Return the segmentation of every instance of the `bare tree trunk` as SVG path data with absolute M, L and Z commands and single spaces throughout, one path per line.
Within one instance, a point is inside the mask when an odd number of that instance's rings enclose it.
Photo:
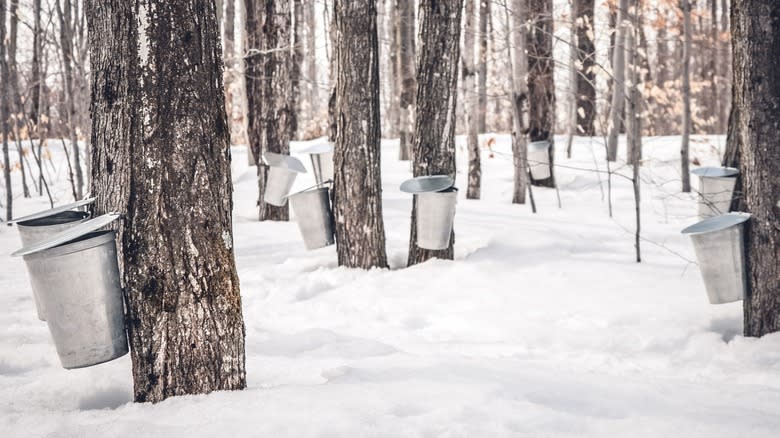
M 413 145 L 413 175 L 418 176 L 443 174 L 455 177 L 455 135 L 458 73 L 460 50 L 460 32 L 463 1 L 459 0 L 440 2 L 433 0 L 421 0 L 419 9 L 420 17 L 420 47 L 417 66 L 417 89 L 415 126 Z M 432 258 L 454 259 L 454 230 L 451 236 L 449 248 L 442 250 L 429 250 L 418 247 L 416 243 L 416 200 L 412 212 L 410 245 L 408 265 L 420 263 Z
M 478 66 L 479 70 L 478 77 L 478 107 L 477 111 L 478 133 L 486 133 L 487 95 L 487 77 L 488 71 L 487 67 L 488 47 L 488 26 L 489 18 L 491 13 L 490 8 L 491 0 L 475 0 L 479 2 L 479 30 L 478 34 L 479 48 L 479 57 Z M 471 168 L 471 157 L 470 159 L 470 170 Z
M 9 106 L 11 117 L 11 127 L 17 147 L 22 183 L 23 195 L 26 199 L 30 197 L 30 192 L 27 182 L 23 148 L 20 136 L 20 126 L 24 126 L 22 120 L 24 109 L 19 88 L 18 72 L 16 60 L 18 28 L 19 18 L 19 0 L 10 0 L 10 18 L 7 55 L 9 74 L 8 78 L 9 82 L 8 88 L 8 92 L 12 94 L 13 103 Z
M 529 107 L 530 111 L 528 136 L 530 142 L 545 141 L 550 142 L 549 159 L 551 170 L 551 177 L 543 180 L 531 180 L 532 184 L 549 187 L 555 187 L 554 156 L 555 95 L 553 45 L 553 0 L 528 0 L 529 10 L 529 19 L 531 24 L 530 35 L 527 48 L 528 54 L 528 73 Z
M 641 96 L 639 88 L 639 57 L 637 49 L 637 43 L 639 31 L 639 0 L 631 0 L 628 16 L 630 21 L 630 27 L 626 33 L 626 41 L 625 45 L 627 78 L 626 82 L 627 94 L 626 105 L 627 163 L 638 167 L 641 163 L 642 154 L 641 135 L 640 102 Z
M 578 109 L 578 95 L 577 88 L 578 70 L 577 66 L 578 50 L 576 42 L 577 22 L 576 16 L 577 12 L 576 0 L 569 0 L 571 8 L 570 21 L 569 61 L 567 67 L 569 75 L 569 91 L 567 111 L 568 111 L 568 119 L 566 124 L 567 130 L 567 137 L 566 154 L 567 158 L 571 158 L 574 136 L 577 135 L 578 119 L 577 111 Z
M 468 160 L 468 183 L 466 195 L 468 199 L 480 199 L 481 173 L 480 152 L 478 140 L 479 123 L 484 122 L 483 101 L 482 77 L 480 77 L 479 89 L 475 83 L 476 74 L 475 43 L 476 27 L 475 1 L 485 4 L 484 0 L 465 0 L 465 11 L 464 46 L 462 60 L 463 87 L 465 99 L 463 105 L 466 121 Z M 482 48 L 482 43 L 488 41 L 480 31 L 479 37 L 480 45 L 480 54 L 479 67 L 480 75 L 486 73 L 485 63 L 486 47 Z M 484 7 L 480 6 L 479 14 L 479 24 L 482 26 Z
M 595 72 L 596 51 L 594 37 L 595 32 L 594 19 L 595 0 L 573 0 L 575 7 L 576 43 L 577 69 L 576 84 L 577 106 L 577 131 L 586 137 L 595 135 L 594 123 L 596 112 L 596 77 Z
M 411 160 L 410 151 L 414 122 L 416 85 L 415 72 L 415 26 L 416 22 L 414 4 L 413 0 L 397 0 L 396 5 L 400 23 L 397 30 L 400 35 L 400 42 L 399 46 L 400 52 L 398 59 L 400 64 L 399 69 L 401 73 L 400 118 L 400 134 L 399 160 Z
M 338 74 L 336 84 L 336 110 L 337 130 L 334 155 L 335 178 L 334 185 L 334 212 L 336 227 L 338 262 L 342 266 L 366 268 L 377 267 L 387 267 L 381 193 L 380 143 L 381 139 L 379 100 L 379 75 L 376 1 L 372 0 L 334 0 L 334 29 L 336 33 L 335 51 Z
M 683 107 L 682 122 L 683 128 L 681 150 L 681 164 L 682 192 L 691 192 L 689 166 L 689 142 L 691 130 L 691 109 L 690 70 L 691 40 L 691 5 L 689 0 L 681 0 L 681 6 L 683 14 L 683 20 L 684 24 L 683 31 L 684 38 L 682 66 L 682 81 Z
M 380 44 L 380 57 L 386 56 L 387 62 L 382 61 L 380 64 L 387 73 L 388 81 L 381 79 L 385 76 L 380 69 L 380 83 L 388 83 L 389 87 L 384 88 L 380 86 L 380 90 L 388 89 L 389 95 L 384 106 L 386 123 L 382 127 L 384 136 L 389 138 L 400 137 L 402 118 L 400 107 L 403 75 L 401 63 L 402 38 L 400 26 L 402 21 L 399 8 L 400 4 L 391 0 L 380 0 L 382 4 L 380 6 L 384 13 L 385 20 L 378 20 L 378 33 L 380 41 L 388 40 L 387 51 L 385 55 L 385 44 Z M 387 37 L 381 37 L 386 27 Z
M 528 91 L 526 78 L 528 65 L 526 51 L 526 5 L 526 0 L 512 0 L 512 57 L 513 61 L 512 78 L 513 88 L 512 99 L 513 121 L 513 134 L 512 143 L 514 178 L 512 203 L 525 204 L 525 197 L 528 184 L 527 142 L 526 138 L 528 114 L 527 109 L 527 101 Z
M 304 15 L 306 46 L 306 65 L 307 71 L 309 108 L 311 115 L 314 120 L 318 120 L 320 108 L 319 95 L 318 70 L 317 68 L 318 64 L 316 46 L 317 35 L 316 6 L 316 1 L 306 1 L 304 4 Z
M 296 125 L 295 118 L 293 84 L 293 61 L 291 46 L 291 0 L 246 0 L 246 21 L 247 43 L 246 72 L 248 111 L 248 140 L 257 164 L 259 220 L 289 221 L 289 209 L 287 204 L 280 207 L 265 203 L 264 198 L 269 168 L 261 162 L 263 154 L 267 152 L 289 154 L 289 143 Z
M 13 217 L 13 197 L 11 179 L 11 171 L 8 140 L 9 134 L 9 109 L 10 105 L 9 74 L 8 64 L 6 56 L 6 11 L 7 9 L 6 0 L 0 0 L 0 123 L 2 132 L 3 162 L 3 169 L 6 197 L 5 205 L 6 217 L 6 221 L 10 221 Z
M 56 7 L 59 20 L 60 38 L 60 47 L 62 55 L 63 73 L 63 79 L 65 91 L 67 117 L 66 118 L 70 144 L 72 149 L 73 165 L 75 176 L 76 197 L 80 199 L 83 195 L 84 178 L 81 167 L 77 131 L 77 115 L 75 99 L 76 89 L 73 70 L 74 58 L 73 50 L 74 34 L 72 24 L 72 7 L 71 0 L 56 0 Z
M 120 0 L 91 0 L 87 2 L 92 69 L 93 183 L 97 212 L 122 211 L 125 216 L 120 233 L 120 261 L 127 307 L 126 315 L 133 367 L 135 401 L 157 402 L 172 396 L 239 389 L 246 386 L 243 319 L 233 248 L 229 134 L 224 102 L 219 32 L 214 0 L 142 0 L 137 4 Z
M 719 62 L 717 63 L 719 84 L 722 90 L 732 90 L 731 73 L 732 64 L 730 38 L 718 38 L 718 46 L 720 51 L 719 58 Z M 721 129 L 725 128 L 728 129 L 728 122 L 732 92 L 722 92 L 719 96 L 721 100 L 719 107 L 719 122 Z M 721 0 L 720 16 L 720 24 L 721 26 L 720 33 L 725 34 L 730 31 L 729 24 L 729 0 Z
M 304 55 L 303 22 L 303 0 L 293 0 L 293 20 L 292 27 L 293 45 L 291 49 L 292 64 L 291 67 L 291 95 L 287 98 L 292 100 L 291 105 L 294 114 L 290 119 L 290 139 L 300 139 L 301 134 L 298 130 L 298 122 L 303 113 L 301 103 L 301 77 L 303 69 Z
M 622 119 L 624 111 L 625 99 L 625 46 L 624 48 L 626 28 L 625 19 L 628 6 L 628 0 L 620 0 L 617 14 L 615 43 L 612 63 L 613 67 L 612 98 L 610 109 L 610 123 L 607 144 L 607 159 L 614 162 L 617 158 L 618 142 L 618 138 L 623 121 Z
M 734 71 L 733 75 L 734 93 L 733 105 L 739 109 L 731 114 L 736 128 L 731 131 L 729 141 L 733 141 L 732 136 L 738 137 L 740 159 L 740 174 L 743 182 L 746 210 L 752 214 L 745 238 L 746 245 L 748 293 L 744 301 L 744 335 L 759 336 L 780 331 L 780 233 L 780 149 L 776 145 L 777 127 L 777 108 L 780 104 L 780 57 L 780 27 L 776 18 L 780 15 L 780 4 L 773 0 L 733 0 L 731 16 Z

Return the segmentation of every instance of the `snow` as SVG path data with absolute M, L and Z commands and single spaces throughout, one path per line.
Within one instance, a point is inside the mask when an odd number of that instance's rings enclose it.
M 499 134 L 492 152 L 483 148 L 483 200 L 466 200 L 461 189 L 456 218 L 456 261 L 435 260 L 405 269 L 411 198 L 397 187 L 410 176 L 410 164 L 396 160 L 398 141 L 384 141 L 382 177 L 389 271 L 337 268 L 335 246 L 306 252 L 295 223 L 260 223 L 255 220 L 255 169 L 247 168 L 244 148 L 233 148 L 234 240 L 245 316 L 248 389 L 244 391 L 173 398 L 156 405 L 133 404 L 129 356 L 95 367 L 68 371 L 61 368 L 45 324 L 38 321 L 22 261 L 8 255 L 20 246 L 15 228 L 0 227 L 0 427 L 4 436 L 389 436 L 655 436 L 777 436 L 780 420 L 780 333 L 758 339 L 741 337 L 742 304 L 708 305 L 692 247 L 679 230 L 696 221 L 696 195 L 679 193 L 679 138 L 647 138 L 642 176 L 642 264 L 635 263 L 633 243 L 634 209 L 631 183 L 617 176 L 612 181 L 613 219 L 608 216 L 606 176 L 589 170 L 606 168 L 602 139 L 576 138 L 573 159 L 564 158 L 565 138 L 558 138 L 556 159 L 562 209 L 552 189 L 535 188 L 538 215 L 527 205 L 511 205 L 512 177 L 509 137 Z M 717 165 L 724 137 L 694 137 L 691 154 L 704 165 Z M 16 199 L 16 216 L 47 207 L 45 198 Z M 466 143 L 458 139 L 458 185 L 465 189 Z M 68 202 L 69 186 L 61 174 L 55 187 L 59 203 Z M 312 173 L 299 175 L 294 191 L 313 185 Z M 51 151 L 57 167 L 62 168 L 61 153 Z M 631 168 L 617 163 L 618 172 L 630 176 Z M 294 152 L 314 142 L 293 144 Z

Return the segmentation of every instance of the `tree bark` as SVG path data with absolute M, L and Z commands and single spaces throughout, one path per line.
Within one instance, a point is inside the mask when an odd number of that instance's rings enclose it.
M 30 117 L 34 124 L 38 124 L 40 98 L 41 80 L 41 25 L 41 4 L 42 0 L 33 0 L 33 56 L 31 68 L 31 94 L 32 92 L 30 111 Z
M 532 184 L 547 187 L 555 187 L 554 166 L 555 93 L 553 47 L 553 0 L 528 0 L 529 19 L 531 26 L 527 49 L 528 53 L 528 83 L 529 107 L 530 111 L 528 133 L 530 142 L 541 141 L 546 141 L 550 142 L 549 155 L 551 177 L 543 180 L 531 180 Z
M 334 185 L 334 212 L 336 227 L 338 262 L 340 266 L 367 268 L 388 266 L 385 248 L 385 233 L 383 224 L 380 148 L 381 137 L 379 95 L 379 75 L 376 1 L 372 0 L 334 0 L 334 25 L 336 33 L 335 54 L 338 72 L 336 86 L 335 114 L 337 123 L 334 157 L 335 176 Z
M 625 46 L 627 79 L 626 84 L 627 91 L 626 106 L 626 129 L 627 163 L 639 167 L 642 157 L 640 103 L 641 94 L 639 88 L 639 55 L 637 49 L 637 43 L 639 31 L 639 0 L 631 0 L 628 15 L 631 27 L 627 29 Z M 639 183 L 638 178 L 634 184 Z M 637 202 L 638 200 L 638 187 L 637 190 Z M 639 177 L 637 172 L 635 177 Z
M 263 200 L 269 171 L 269 167 L 261 163 L 264 152 L 289 154 L 289 142 L 296 126 L 295 102 L 293 88 L 293 59 L 291 45 L 292 22 L 291 17 L 291 0 L 246 0 L 246 25 L 247 41 L 246 74 L 248 126 L 248 140 L 257 165 L 259 220 L 289 221 L 289 205 L 275 206 L 267 203 Z
M 625 19 L 628 6 L 628 0 L 620 0 L 617 13 L 615 37 L 612 66 L 613 66 L 610 113 L 610 123 L 607 144 L 607 159 L 610 161 L 616 161 L 618 148 L 618 138 L 623 121 L 625 101 L 625 34 L 626 30 Z
M 479 38 L 478 85 L 478 107 L 477 111 L 478 133 L 486 133 L 487 96 L 487 79 L 488 71 L 487 67 L 488 47 L 488 25 L 490 14 L 490 4 L 492 0 L 475 0 L 479 2 L 479 30 L 478 34 Z M 471 157 L 470 160 L 470 170 L 469 174 L 471 180 Z M 473 26 L 471 30 L 475 30 Z
M 777 117 L 777 109 L 780 103 L 780 5 L 773 0 L 736 0 L 732 3 L 731 22 L 732 26 L 734 105 L 739 110 L 733 113 L 735 128 L 729 135 L 736 137 L 739 145 L 740 171 L 743 183 L 746 210 L 753 215 L 746 230 L 747 281 L 748 292 L 744 302 L 744 335 L 749 336 L 760 336 L 780 330 L 780 177 L 780 150 L 777 146 L 776 138 L 780 122 Z
M 512 38 L 513 44 L 513 69 L 512 73 L 513 83 L 513 135 L 512 144 L 514 173 L 513 196 L 512 203 L 525 204 L 527 186 L 528 182 L 527 143 L 526 137 L 528 116 L 527 105 L 528 88 L 526 79 L 528 66 L 526 51 L 526 5 L 526 0 L 513 0 Z
M 416 53 L 415 42 L 415 15 L 414 2 L 410 0 L 396 0 L 397 13 L 400 20 L 398 28 L 400 36 L 400 42 L 399 46 L 400 52 L 398 59 L 401 76 L 400 117 L 399 135 L 400 139 L 399 159 L 404 161 L 412 159 L 410 151 L 413 131 L 414 127 L 416 82 L 415 73 L 415 57 Z
M 460 50 L 460 30 L 463 1 L 459 0 L 440 2 L 433 0 L 421 0 L 419 8 L 420 18 L 420 48 L 417 66 L 417 87 L 415 127 L 413 145 L 413 176 L 438 175 L 449 175 L 455 177 L 455 135 L 458 73 Z M 442 250 L 428 250 L 416 246 L 416 206 L 413 205 L 412 213 L 410 245 L 408 261 L 409 265 L 420 263 L 432 258 L 454 259 L 454 230 L 452 233 L 449 248 Z
M 689 150 L 689 145 L 691 129 L 691 101 L 690 78 L 691 36 L 691 5 L 689 0 L 681 0 L 681 5 L 683 16 L 683 36 L 684 40 L 683 47 L 682 70 L 682 93 L 683 103 L 682 126 L 681 163 L 682 192 L 691 192 L 689 165 L 690 167 Z
M 8 84 L 9 80 L 9 71 L 6 56 L 6 0 L 0 0 L 0 128 L 2 136 L 3 160 L 4 165 L 3 169 L 6 198 L 5 205 L 6 221 L 10 221 L 13 217 L 13 197 L 11 179 L 11 171 L 8 140 L 9 132 L 9 118 L 10 96 Z
M 462 60 L 463 87 L 465 99 L 464 103 L 467 137 L 468 163 L 468 183 L 466 197 L 470 199 L 479 199 L 481 187 L 481 161 L 478 137 L 480 123 L 484 122 L 483 103 L 483 87 L 482 79 L 480 75 L 479 88 L 475 86 L 476 70 L 477 64 L 475 56 L 475 35 L 477 35 L 477 29 L 475 25 L 475 1 L 479 1 L 481 6 L 488 0 L 465 0 L 465 11 L 464 46 Z M 484 10 L 484 6 L 479 7 L 479 21 L 480 29 L 479 38 L 480 44 L 479 75 L 486 74 L 485 64 L 486 39 L 481 32 Z M 484 49 L 482 43 L 485 43 Z
M 303 113 L 300 96 L 301 96 L 301 87 L 304 58 L 303 15 L 303 0 L 293 0 L 293 22 L 292 26 L 293 45 L 291 49 L 292 62 L 291 69 L 291 93 L 288 99 L 292 101 L 293 114 L 290 120 L 290 139 L 300 138 L 301 133 L 298 130 L 298 122 Z
M 317 28 L 316 13 L 316 1 L 306 1 L 304 4 L 304 16 L 306 44 L 306 66 L 308 86 L 309 109 L 312 117 L 315 121 L 319 118 L 320 102 L 319 102 L 318 63 L 316 45 L 316 32 Z
M 577 130 L 580 135 L 589 136 L 595 135 L 594 123 L 596 112 L 595 67 L 596 53 L 594 37 L 595 33 L 594 22 L 594 7 L 595 0 L 574 0 L 575 10 L 576 45 L 578 70 L 576 80 L 577 110 Z
M 222 64 L 215 4 L 212 0 L 143 0 L 137 3 L 120 0 L 87 1 L 92 73 L 92 103 L 93 185 L 97 214 L 115 210 L 125 214 L 120 235 L 120 258 L 126 302 L 126 316 L 133 366 L 135 401 L 157 402 L 172 396 L 245 388 L 244 326 L 233 249 L 229 135 L 222 82 Z

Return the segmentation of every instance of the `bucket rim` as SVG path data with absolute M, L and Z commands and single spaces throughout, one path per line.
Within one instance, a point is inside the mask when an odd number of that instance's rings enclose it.
M 14 257 L 30 255 L 56 247 L 76 239 L 99 229 L 109 224 L 121 216 L 119 213 L 108 213 L 81 223 L 41 241 L 29 245 L 18 250 L 10 255 Z
M 79 252 L 100 246 L 109 243 L 114 242 L 116 236 L 116 232 L 112 230 L 97 230 L 82 235 L 77 238 L 56 246 L 30 254 L 23 256 L 24 260 L 28 261 L 38 259 L 55 257 L 67 255 Z
M 400 191 L 413 194 L 431 192 L 440 192 L 452 188 L 455 182 L 453 177 L 446 175 L 431 175 L 429 176 L 420 176 L 404 181 L 400 186 Z
M 682 234 L 691 235 L 699 235 L 723 230 L 743 223 L 749 220 L 752 215 L 748 213 L 740 212 L 732 212 L 712 217 L 705 219 L 687 227 L 681 231 Z
M 539 140 L 541 141 L 536 141 L 528 143 L 528 147 L 531 148 L 539 150 L 544 149 L 549 149 L 552 143 L 548 140 Z
M 729 177 L 734 177 L 739 174 L 739 170 L 735 168 L 731 167 L 701 167 L 696 169 L 690 170 L 692 174 L 702 177 L 716 178 Z
M 91 197 L 50 209 L 44 210 L 11 220 L 8 224 L 18 224 L 18 223 L 35 219 L 39 219 L 45 217 L 91 204 L 97 199 L 95 197 Z
M 266 164 L 270 167 L 277 167 L 282 168 L 299 173 L 308 173 L 302 162 L 296 158 L 289 155 L 282 154 L 271 152 L 264 152 L 263 157 Z
M 311 193 L 324 191 L 328 193 L 329 189 L 330 188 L 321 186 L 317 185 L 319 186 L 313 186 L 297 192 L 286 195 L 285 198 L 290 199 L 291 199 L 299 195 L 307 194 Z
M 49 228 L 58 227 L 64 224 L 68 224 L 74 222 L 82 221 L 89 218 L 89 213 L 81 210 L 67 210 L 39 218 L 31 219 L 17 222 L 16 224 L 19 229 L 34 230 L 41 230 Z M 63 215 L 67 213 L 72 213 L 75 215 L 69 220 L 49 223 L 41 224 L 36 224 L 33 222 L 44 222 L 57 216 Z

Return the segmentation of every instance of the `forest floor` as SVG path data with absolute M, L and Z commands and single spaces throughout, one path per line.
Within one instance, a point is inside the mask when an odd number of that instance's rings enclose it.
M 539 213 L 532 214 L 529 205 L 511 205 L 512 175 L 509 136 L 499 135 L 492 152 L 483 148 L 483 200 L 465 200 L 467 154 L 459 137 L 458 155 L 460 196 L 455 223 L 456 260 L 435 260 L 406 269 L 411 199 L 397 187 L 410 176 L 410 164 L 397 161 L 398 141 L 383 142 L 384 211 L 390 269 L 364 271 L 337 267 L 335 247 L 305 251 L 296 223 L 257 223 L 255 170 L 247 166 L 245 148 L 234 147 L 233 162 L 235 247 L 246 321 L 247 391 L 172 398 L 158 405 L 133 404 L 129 356 L 95 367 L 68 371 L 61 368 L 45 324 L 37 320 L 22 260 L 8 255 L 20 245 L 15 228 L 0 227 L 0 428 L 3 436 L 185 436 L 350 437 L 464 436 L 484 437 L 553 436 L 634 436 L 771 437 L 780 431 L 780 333 L 755 340 L 741 336 L 742 304 L 709 305 L 690 242 L 679 230 L 696 221 L 696 194 L 680 194 L 679 137 L 645 138 L 642 182 L 642 263 L 634 262 L 634 196 L 629 180 L 612 177 L 613 219 L 608 214 L 606 175 L 591 170 L 607 168 L 601 139 L 577 138 L 572 159 L 565 159 L 565 138 L 557 138 L 556 170 L 562 207 L 558 207 L 554 189 L 534 189 Z M 717 165 L 724 137 L 693 137 L 691 156 L 705 165 Z M 58 203 L 70 201 L 62 154 L 54 152 Z M 16 199 L 17 216 L 48 207 L 46 199 Z M 295 183 L 301 189 L 314 184 L 308 173 Z M 631 168 L 617 163 L 618 172 L 630 176 Z

